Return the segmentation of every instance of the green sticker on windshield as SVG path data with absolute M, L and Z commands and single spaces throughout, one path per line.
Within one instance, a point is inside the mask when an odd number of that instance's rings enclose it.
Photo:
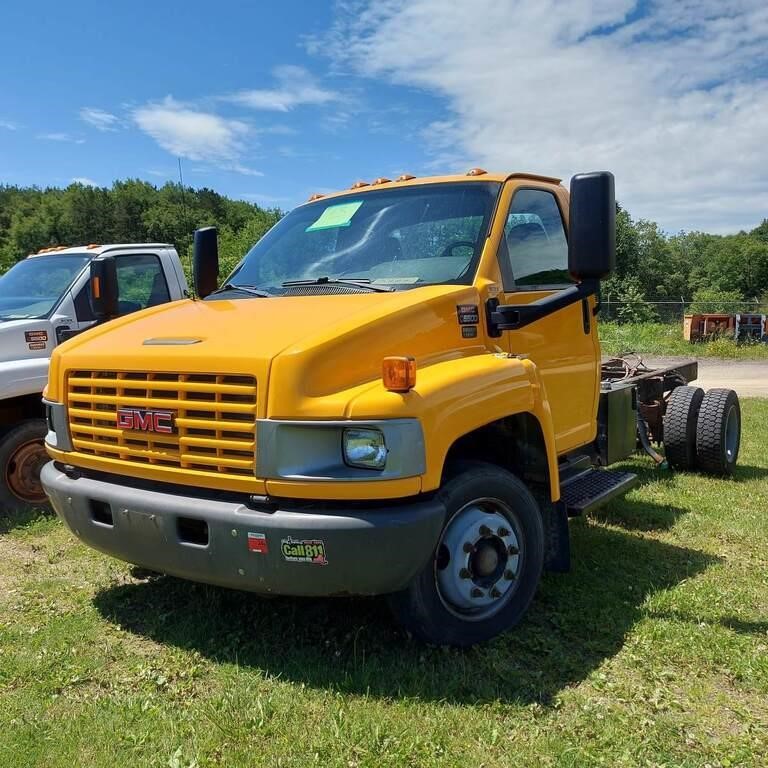
M 354 215 L 361 206 L 363 201 L 360 200 L 328 206 L 314 223 L 307 227 L 305 231 L 308 232 L 332 228 L 349 227 Z

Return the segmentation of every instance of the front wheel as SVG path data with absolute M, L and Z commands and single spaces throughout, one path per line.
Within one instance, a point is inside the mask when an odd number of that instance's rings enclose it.
M 17 424 L 0 437 L 0 516 L 4 515 L 12 518 L 33 509 L 48 509 L 48 501 L 40 480 L 40 472 L 44 464 L 49 461 L 43 442 L 47 429 L 45 421 L 41 419 L 31 419 Z
M 438 645 L 469 646 L 489 639 L 516 625 L 522 618 L 534 595 L 540 580 L 544 557 L 544 532 L 541 513 L 535 500 L 523 483 L 510 473 L 493 465 L 477 463 L 470 466 L 445 484 L 437 496 L 447 509 L 446 522 L 434 554 L 429 563 L 405 590 L 390 596 L 389 602 L 395 616 L 401 625 L 419 639 Z

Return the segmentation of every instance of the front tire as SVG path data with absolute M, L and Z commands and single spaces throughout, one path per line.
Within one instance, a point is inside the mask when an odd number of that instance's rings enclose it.
M 40 481 L 40 470 L 49 459 L 45 451 L 43 440 L 48 430 L 44 419 L 30 419 L 17 424 L 0 437 L 0 514 L 12 518 L 35 509 L 49 509 L 48 500 Z
M 477 463 L 450 479 L 437 494 L 447 509 L 445 525 L 434 554 L 429 563 L 405 590 L 389 597 L 390 606 L 398 622 L 418 639 L 434 644 L 464 647 L 485 641 L 511 628 L 521 620 L 533 598 L 540 580 L 544 561 L 544 531 L 541 513 L 535 500 L 523 483 L 509 472 L 493 465 Z

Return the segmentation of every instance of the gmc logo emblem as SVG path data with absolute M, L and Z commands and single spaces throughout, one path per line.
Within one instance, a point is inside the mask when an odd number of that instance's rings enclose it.
M 174 433 L 174 414 L 169 411 L 155 411 L 146 409 L 130 408 L 120 408 L 117 412 L 117 427 L 123 429 L 169 434 Z

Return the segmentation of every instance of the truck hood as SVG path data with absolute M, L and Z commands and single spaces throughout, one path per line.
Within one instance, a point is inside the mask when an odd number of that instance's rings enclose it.
M 382 357 L 394 354 L 414 356 L 421 360 L 440 351 L 441 357 L 467 353 L 482 340 L 463 338 L 456 311 L 457 304 L 478 304 L 477 290 L 469 286 L 429 286 L 402 292 L 177 302 L 140 312 L 83 333 L 58 347 L 52 358 L 48 396 L 61 400 L 64 369 L 221 373 L 257 376 L 261 393 L 269 381 L 270 401 L 260 395 L 259 415 L 277 417 L 304 418 L 296 404 L 380 379 Z M 315 419 L 326 415 L 309 407 Z

